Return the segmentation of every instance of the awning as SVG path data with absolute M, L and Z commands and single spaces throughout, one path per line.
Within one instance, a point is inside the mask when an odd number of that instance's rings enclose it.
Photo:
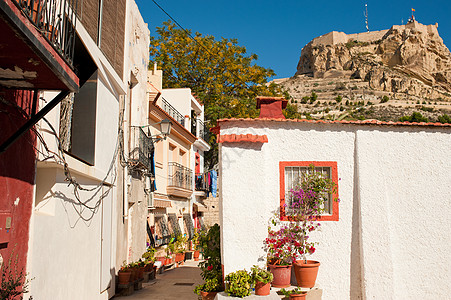
M 200 203 L 193 203 L 194 207 L 195 208 L 196 208 L 198 212 L 207 212 L 208 210 L 208 208 L 204 205 Z
M 171 202 L 168 197 L 167 195 L 156 193 L 154 193 L 153 196 L 153 201 L 154 207 L 159 208 L 163 208 L 172 207 Z
M 171 205 L 171 202 L 169 201 L 154 199 L 154 207 L 161 208 L 173 207 Z

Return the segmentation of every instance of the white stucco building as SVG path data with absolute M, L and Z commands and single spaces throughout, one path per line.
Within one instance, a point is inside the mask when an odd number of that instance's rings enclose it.
M 94 6 L 101 11 L 87 10 L 92 1 L 79 1 L 79 8 L 84 10 L 78 14 L 84 20 L 77 20 L 75 54 L 80 80 L 80 90 L 65 99 L 46 116 L 47 122 L 41 121 L 37 130 L 43 138 L 37 146 L 39 152 L 37 165 L 35 195 L 30 225 L 30 235 L 27 271 L 31 280 L 29 293 L 25 294 L 25 298 L 42 299 L 109 299 L 115 295 L 115 276 L 123 262 L 135 261 L 140 258 L 146 247 L 146 232 L 147 200 L 143 192 L 132 199 L 130 190 L 135 183 L 127 167 L 132 147 L 129 130 L 130 125 L 147 125 L 148 102 L 146 97 L 149 37 L 149 31 L 133 0 Z M 45 91 L 40 101 L 41 108 L 56 92 Z M 62 144 L 59 149 L 57 137 Z M 97 19 L 102 14 L 103 18 Z
M 451 167 L 451 124 L 423 123 L 418 124 L 370 121 L 328 121 L 286 120 L 281 115 L 282 103 L 280 99 L 262 99 L 260 103 L 262 110 L 259 119 L 219 119 L 217 131 L 220 148 L 220 206 L 222 259 L 225 274 L 257 264 L 264 265 L 266 254 L 263 249 L 263 241 L 267 236 L 267 225 L 272 213 L 279 210 L 284 199 L 290 168 L 315 163 L 336 172 L 340 202 L 331 206 L 330 214 L 323 218 L 321 230 L 311 235 L 312 241 L 320 242 L 311 258 L 321 262 L 316 286 L 323 289 L 323 299 L 412 299 L 420 295 L 426 299 L 448 299 L 451 288 L 448 281 L 451 276 L 450 259 L 451 229 L 451 177 L 448 171 Z
M 149 223 L 155 239 L 155 243 L 157 247 L 167 244 L 171 235 L 186 234 L 190 240 L 194 233 L 193 215 L 195 202 L 206 195 L 204 191 L 197 191 L 195 179 L 196 174 L 204 172 L 204 152 L 211 149 L 206 140 L 207 135 L 204 124 L 204 107 L 195 97 L 189 88 L 167 89 L 162 89 L 162 72 L 155 64 L 153 70 L 150 70 L 148 75 L 149 81 L 148 92 L 150 104 L 149 119 L 152 124 L 149 128 L 152 136 L 157 137 L 160 133 L 160 122 L 164 119 L 170 120 L 172 124 L 171 133 L 164 139 L 154 143 L 155 171 L 154 177 L 156 189 L 152 193 L 152 200 L 149 206 Z M 163 255 L 164 251 L 160 248 L 156 256 Z

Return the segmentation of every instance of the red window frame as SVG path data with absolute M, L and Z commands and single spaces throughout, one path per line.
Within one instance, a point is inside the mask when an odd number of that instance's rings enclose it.
M 280 186 L 280 219 L 283 221 L 292 221 L 291 217 L 285 215 L 285 168 L 290 166 L 295 167 L 307 167 L 312 164 L 316 167 L 330 167 L 331 169 L 332 180 L 337 186 L 336 190 L 333 195 L 333 199 L 338 199 L 338 181 L 337 162 L 333 161 L 280 161 L 279 164 Z M 328 215 L 320 216 L 318 220 L 321 221 L 339 221 L 339 205 L 338 201 L 333 201 L 332 206 L 332 214 Z

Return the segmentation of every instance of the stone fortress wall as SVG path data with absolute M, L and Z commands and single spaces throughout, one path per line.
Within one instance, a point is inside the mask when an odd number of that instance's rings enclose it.
M 415 21 L 402 25 L 393 25 L 390 29 L 351 34 L 346 34 L 343 32 L 333 31 L 316 38 L 312 40 L 312 46 L 327 45 L 334 45 L 347 43 L 349 41 L 354 40 L 362 42 L 371 42 L 376 41 L 382 39 L 387 32 L 391 30 L 397 30 L 402 31 L 406 29 L 415 29 L 426 34 L 431 34 L 439 36 L 437 28 L 438 28 L 438 23 L 431 25 L 425 25 L 421 24 Z

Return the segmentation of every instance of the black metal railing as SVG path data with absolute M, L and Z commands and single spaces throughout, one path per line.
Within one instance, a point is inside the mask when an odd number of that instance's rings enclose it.
M 133 167 L 137 167 L 146 169 L 150 169 L 150 159 L 151 153 L 153 146 L 151 138 L 145 133 L 141 127 L 136 126 L 132 126 L 130 132 L 130 145 L 129 162 Z
M 184 116 L 177 111 L 171 104 L 163 98 L 162 99 L 162 107 L 165 112 L 166 112 L 173 118 L 183 126 L 184 126 L 185 122 L 183 121 L 185 120 Z
M 191 169 L 187 168 L 180 164 L 175 162 L 169 162 L 168 165 L 169 168 L 168 173 L 168 186 L 171 186 L 183 188 L 188 190 L 192 190 L 193 172 Z
M 192 119 L 191 128 L 191 133 L 196 136 L 196 137 L 201 138 L 205 141 L 208 142 L 209 138 L 209 130 L 201 119 Z
M 196 173 L 195 176 L 195 190 L 198 191 L 209 191 L 208 176 L 208 172 L 204 173 Z
M 192 219 L 190 215 L 188 214 L 184 214 L 183 217 L 186 228 L 188 232 L 187 231 L 188 236 L 188 240 L 192 240 L 194 236 L 194 227 Z
M 41 33 L 45 38 L 60 54 L 66 62 L 73 68 L 73 62 L 75 41 L 76 33 L 75 29 L 76 25 L 76 13 L 78 4 L 78 0 L 13 0 L 17 6 L 30 21 Z

